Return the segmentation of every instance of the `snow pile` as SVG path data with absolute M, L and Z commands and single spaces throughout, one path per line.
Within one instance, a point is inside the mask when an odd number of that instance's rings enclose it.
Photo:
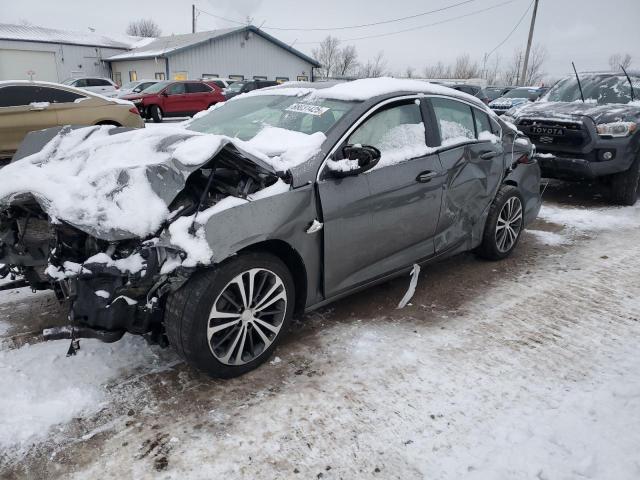
M 607 231 L 621 229 L 637 228 L 640 223 L 640 204 L 632 207 L 609 207 L 597 209 L 593 208 L 588 209 L 584 208 L 572 208 L 560 207 L 552 205 L 544 204 L 540 210 L 539 217 L 550 222 L 566 226 L 575 230 L 582 231 Z
M 75 357 L 65 357 L 68 341 L 62 340 L 29 345 L 13 350 L 0 350 L 0 377 L 7 388 L 3 388 L 3 393 L 0 397 L 0 450 L 5 451 L 26 449 L 35 441 L 46 439 L 54 425 L 68 423 L 77 417 L 86 416 L 99 411 L 107 399 L 106 383 L 117 377 L 130 374 L 142 366 L 157 366 L 158 358 L 142 337 L 125 336 L 121 341 L 109 345 L 95 340 L 81 340 L 81 348 Z
M 138 253 L 133 254 L 128 257 L 116 260 L 113 260 L 110 256 L 105 253 L 99 253 L 85 260 L 84 264 L 102 264 L 108 267 L 115 267 L 123 273 L 136 273 L 142 271 L 146 265 L 145 259 Z
M 568 244 L 573 242 L 566 236 L 558 233 L 548 231 L 538 230 L 527 230 L 527 232 L 531 234 L 540 242 L 546 245 L 552 246 L 556 246 Z
M 240 146 L 252 151 L 256 150 L 270 158 L 264 159 L 269 163 L 278 171 L 285 171 L 303 163 L 313 157 L 320 152 L 321 145 L 326 140 L 326 136 L 321 132 L 317 132 L 310 135 L 304 133 L 271 126 L 267 126 L 250 140 Z

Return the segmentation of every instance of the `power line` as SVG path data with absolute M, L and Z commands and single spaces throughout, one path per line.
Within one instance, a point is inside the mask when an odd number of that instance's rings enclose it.
M 459 19 L 472 16 L 501 7 L 505 5 L 513 3 L 520 0 L 510 0 L 482 9 L 477 10 L 469 13 L 432 23 L 419 26 L 381 34 L 377 34 L 359 37 L 338 39 L 342 42 L 349 42 L 367 39 L 385 37 L 399 34 L 448 23 Z M 298 44 L 305 44 L 309 45 L 314 44 L 321 44 L 319 40 L 314 42 L 298 42 Z
M 312 28 L 302 27 L 298 28 L 290 27 L 273 27 L 266 25 L 265 29 L 284 31 L 329 31 L 353 29 L 363 28 L 368 27 L 392 23 L 408 20 L 444 11 L 466 4 L 473 2 L 477 0 L 466 0 L 457 3 L 429 11 L 403 17 L 365 24 L 352 25 L 335 27 L 316 27 Z
M 330 27 L 280 27 L 267 25 L 262 28 L 266 30 L 291 31 L 329 31 L 353 29 L 363 28 L 380 25 L 398 22 L 412 19 L 444 11 L 463 5 L 477 1 L 475 0 L 465 0 L 447 6 L 432 10 L 412 15 L 386 20 L 364 24 Z M 242 25 L 246 25 L 247 23 L 213 14 L 196 7 L 198 11 L 210 16 L 229 22 Z
M 535 0 L 532 0 L 531 2 L 523 14 L 508 35 L 494 48 L 487 54 L 486 53 L 486 58 L 487 58 L 503 45 L 513 34 L 519 26 L 524 19 L 531 8 Z

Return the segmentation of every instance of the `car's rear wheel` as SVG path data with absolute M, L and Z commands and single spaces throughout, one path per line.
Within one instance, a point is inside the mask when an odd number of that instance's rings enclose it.
M 611 176 L 610 191 L 610 195 L 611 201 L 617 204 L 629 206 L 633 205 L 637 202 L 640 186 L 640 152 L 629 169 L 626 171 Z
M 475 250 L 481 257 L 493 260 L 503 259 L 510 255 L 517 245 L 524 227 L 524 202 L 521 195 L 516 187 L 509 185 L 503 185 L 499 191 L 490 208 L 486 223 L 481 245 Z
M 150 108 L 151 117 L 155 123 L 161 123 L 163 120 L 163 114 L 162 109 L 158 106 L 153 104 Z
M 257 367 L 267 360 L 285 333 L 293 313 L 295 292 L 292 276 L 286 266 L 275 255 L 253 252 L 239 255 L 213 269 L 194 276 L 181 288 L 168 298 L 165 316 L 165 326 L 169 341 L 180 355 L 190 364 L 217 378 L 229 378 L 241 375 Z

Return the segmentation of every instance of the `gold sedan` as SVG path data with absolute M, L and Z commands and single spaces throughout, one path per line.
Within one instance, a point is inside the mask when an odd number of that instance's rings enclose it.
M 0 85 L 0 158 L 7 158 L 12 156 L 28 132 L 63 125 L 92 125 L 103 124 L 138 128 L 145 127 L 137 109 L 131 102 L 105 97 L 82 90 L 54 83 L 22 81 L 2 81 Z

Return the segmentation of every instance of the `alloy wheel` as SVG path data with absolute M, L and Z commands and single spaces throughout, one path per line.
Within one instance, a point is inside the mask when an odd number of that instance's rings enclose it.
M 237 275 L 226 285 L 216 299 L 210 312 L 207 328 L 207 336 L 210 349 L 215 358 L 224 364 L 235 366 L 242 365 L 254 360 L 264 353 L 275 340 L 283 324 L 287 308 L 287 291 L 281 278 L 272 271 L 260 268 L 255 268 Z
M 497 249 L 503 253 L 508 252 L 514 245 L 518 238 L 522 225 L 522 204 L 517 195 L 509 198 L 502 208 L 498 217 L 495 235 Z

